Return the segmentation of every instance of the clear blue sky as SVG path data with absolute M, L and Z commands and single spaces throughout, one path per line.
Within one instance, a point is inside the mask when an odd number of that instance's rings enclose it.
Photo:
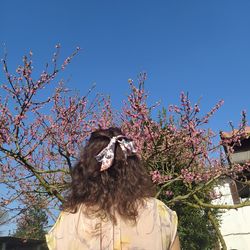
M 177 103 L 181 91 L 189 92 L 191 99 L 195 102 L 202 96 L 201 108 L 204 112 L 209 110 L 219 99 L 225 99 L 225 104 L 212 120 L 211 127 L 216 131 L 228 129 L 227 121 L 232 120 L 237 124 L 240 118 L 240 111 L 246 109 L 249 113 L 250 73 L 250 0 L 235 1 L 229 0 L 181 0 L 130 0 L 124 1 L 70 0 L 39 0 L 10 0 L 1 2 L 0 17 L 1 28 L 0 37 L 1 49 L 0 54 L 3 53 L 3 44 L 7 46 L 9 65 L 12 70 L 22 61 L 22 56 L 30 50 L 34 51 L 34 63 L 39 70 L 51 58 L 55 44 L 62 43 L 62 57 L 69 55 L 77 45 L 83 49 L 79 57 L 75 58 L 66 72 L 66 77 L 71 77 L 68 87 L 80 90 L 83 95 L 94 81 L 97 85 L 96 91 L 110 94 L 114 108 L 120 108 L 122 99 L 129 93 L 127 78 L 135 78 L 139 72 L 144 71 L 148 73 L 147 89 L 150 94 L 150 102 L 162 100 L 164 105 Z
M 229 0 L 214 1 L 174 0 L 151 1 L 147 0 L 109 1 L 62 0 L 44 1 L 32 0 L 18 1 L 8 0 L 1 3 L 0 17 L 1 25 L 0 42 L 6 44 L 9 55 L 9 64 L 13 69 L 21 61 L 22 55 L 30 50 L 34 51 L 34 63 L 40 67 L 51 58 L 55 44 L 60 42 L 62 46 L 62 57 L 68 55 L 77 45 L 83 49 L 80 55 L 75 59 L 67 70 L 66 76 L 71 78 L 69 87 L 79 89 L 83 95 L 94 81 L 97 85 L 96 91 L 111 94 L 113 105 L 116 109 L 121 106 L 120 100 L 125 98 L 128 91 L 127 78 L 135 78 L 140 71 L 145 71 L 149 74 L 146 87 L 150 94 L 150 101 L 162 100 L 165 106 L 171 103 L 177 103 L 181 91 L 189 92 L 193 102 L 202 97 L 201 108 L 205 112 L 221 98 L 225 100 L 224 106 L 212 121 L 211 125 L 215 130 L 228 129 L 227 122 L 232 120 L 238 123 L 242 109 L 248 110 L 249 104 L 250 78 L 250 0 L 235 1 Z

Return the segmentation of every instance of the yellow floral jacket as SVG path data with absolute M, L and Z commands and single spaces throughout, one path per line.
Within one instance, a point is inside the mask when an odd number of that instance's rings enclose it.
M 145 205 L 139 209 L 139 215 L 136 224 L 132 224 L 121 219 L 120 215 L 115 215 L 117 220 L 115 226 L 110 220 L 102 220 L 99 218 L 91 218 L 85 215 L 81 206 L 76 214 L 61 212 L 55 224 L 46 236 L 47 244 L 50 250 L 165 250 L 169 249 L 175 238 L 177 230 L 177 218 L 176 213 L 171 210 L 162 202 L 154 198 L 146 200 Z

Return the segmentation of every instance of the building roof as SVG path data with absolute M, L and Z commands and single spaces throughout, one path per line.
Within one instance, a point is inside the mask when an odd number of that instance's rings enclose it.
M 45 244 L 45 240 L 26 239 L 25 239 L 9 236 L 2 236 L 4 237 L 0 237 L 0 246 L 2 242 L 3 243 L 6 243 L 7 247 L 8 245 L 7 249 L 10 249 L 14 247 L 18 247 L 18 249 L 30 249 L 30 247 L 35 247 L 41 245 Z M 33 249 L 35 248 L 31 248 Z
M 221 138 L 224 139 L 228 139 L 230 138 L 238 132 L 239 130 L 234 129 L 233 131 L 227 132 L 222 131 L 220 134 Z M 246 126 L 244 132 L 245 130 L 245 132 L 249 137 L 250 135 L 250 126 Z

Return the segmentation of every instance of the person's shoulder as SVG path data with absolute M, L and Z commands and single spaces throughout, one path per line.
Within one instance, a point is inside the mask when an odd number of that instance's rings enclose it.
M 156 209 L 160 216 L 160 217 L 165 218 L 167 218 L 172 221 L 176 221 L 177 219 L 177 217 L 176 212 L 171 209 L 162 201 L 156 198 L 153 197 L 149 199 L 148 198 L 146 202 L 148 207 L 153 208 L 151 209 Z
M 158 209 L 163 209 L 169 212 L 169 213 L 173 212 L 164 202 L 158 199 L 156 199 L 156 202 Z
M 65 219 L 66 216 L 67 218 L 67 212 L 61 211 L 56 220 L 54 224 L 48 232 L 49 235 L 51 233 L 60 226 Z
M 164 208 L 169 209 L 166 205 L 165 203 L 158 199 L 154 197 L 149 197 L 151 198 L 148 198 L 145 200 L 147 205 L 149 206 L 156 207 L 160 207 Z

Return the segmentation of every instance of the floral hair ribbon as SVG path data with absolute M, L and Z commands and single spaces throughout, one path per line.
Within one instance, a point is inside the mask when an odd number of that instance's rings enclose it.
M 134 142 L 130 140 L 128 140 L 125 136 L 121 135 L 116 136 L 112 137 L 108 145 L 95 157 L 97 161 L 102 163 L 100 171 L 103 171 L 111 167 L 113 163 L 114 159 L 115 151 L 115 146 L 116 142 L 118 142 L 125 156 L 125 159 L 131 153 L 136 153 L 136 150 L 134 146 Z

